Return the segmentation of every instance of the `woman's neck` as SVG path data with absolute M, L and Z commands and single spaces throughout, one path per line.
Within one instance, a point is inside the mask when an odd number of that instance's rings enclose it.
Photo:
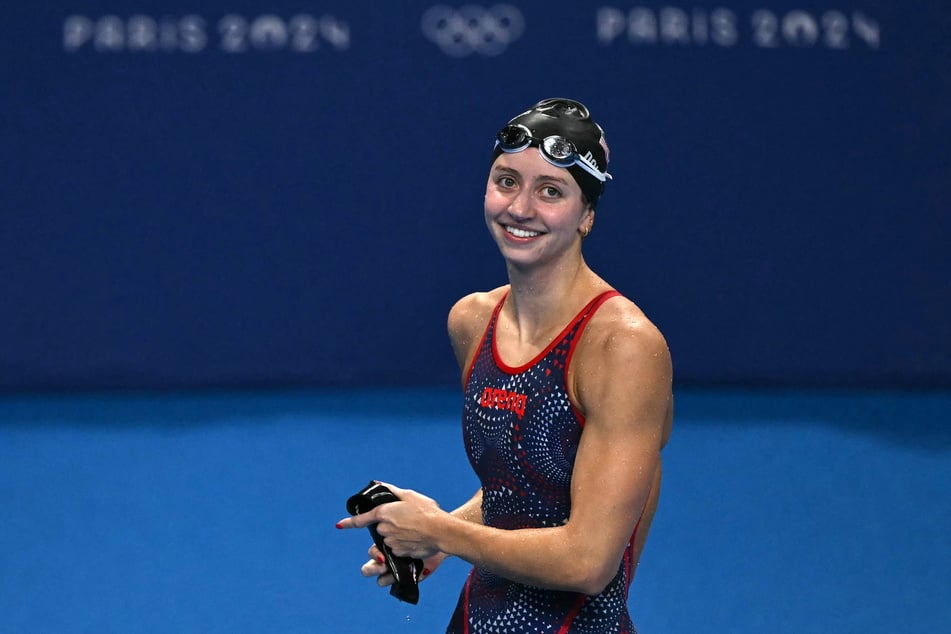
M 526 341 L 543 339 L 553 330 L 560 330 L 591 297 L 597 287 L 602 286 L 606 289 L 608 285 L 590 270 L 581 257 L 571 265 L 546 267 L 540 270 L 531 271 L 509 268 L 510 293 L 505 307 L 513 324 L 519 332 L 519 339 Z

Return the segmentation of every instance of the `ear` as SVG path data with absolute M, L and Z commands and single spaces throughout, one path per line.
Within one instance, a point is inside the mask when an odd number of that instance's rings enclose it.
M 595 210 L 590 206 L 588 206 L 582 215 L 578 230 L 583 239 L 587 237 L 593 227 L 595 216 Z

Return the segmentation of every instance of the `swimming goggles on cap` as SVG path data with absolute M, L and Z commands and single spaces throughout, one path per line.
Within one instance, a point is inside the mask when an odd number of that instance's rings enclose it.
M 567 168 L 573 165 L 577 165 L 601 182 L 611 179 L 611 175 L 606 172 L 600 172 L 590 152 L 583 156 L 578 151 L 573 142 L 561 135 L 553 135 L 540 139 L 533 137 L 531 132 L 526 126 L 519 124 L 510 124 L 500 130 L 497 134 L 496 146 L 506 153 L 515 153 L 520 152 L 530 146 L 538 147 L 543 158 L 551 164 L 558 167 Z

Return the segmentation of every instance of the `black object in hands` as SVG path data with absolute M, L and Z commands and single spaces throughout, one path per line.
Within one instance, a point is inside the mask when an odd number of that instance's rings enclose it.
M 394 555 L 390 548 L 386 545 L 373 524 L 367 527 L 376 546 L 383 554 L 387 568 L 394 578 L 394 582 L 391 587 L 390 594 L 400 600 L 417 605 L 419 597 L 418 583 L 423 569 L 423 564 L 422 560 L 409 557 L 399 557 Z M 382 504 L 400 500 L 386 486 L 372 480 L 368 486 L 349 498 L 346 504 L 348 512 L 352 515 L 365 513 Z

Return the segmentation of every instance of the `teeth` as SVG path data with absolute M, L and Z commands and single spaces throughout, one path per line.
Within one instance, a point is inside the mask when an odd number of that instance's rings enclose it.
M 524 238 L 528 238 L 535 237 L 541 234 L 538 232 L 529 231 L 507 226 L 506 229 L 507 232 L 517 237 Z

